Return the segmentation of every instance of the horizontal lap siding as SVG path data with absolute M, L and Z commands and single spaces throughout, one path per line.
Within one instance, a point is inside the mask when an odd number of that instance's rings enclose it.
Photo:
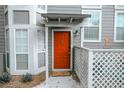
M 4 8 L 1 4 L 0 9 L 0 53 L 3 53 L 4 52 L 4 48 L 5 44 L 4 46 L 5 42 L 5 37 L 4 24 Z
M 47 12 L 50 13 L 60 13 L 67 14 L 65 13 L 70 14 L 80 14 L 81 12 L 81 6 L 79 5 L 48 5 Z
M 124 43 L 120 42 L 122 43 L 116 42 L 114 42 L 114 20 L 115 10 L 113 5 L 103 5 L 102 8 L 102 26 L 101 30 L 102 34 L 101 33 L 102 39 L 102 41 L 100 42 L 95 43 L 97 42 L 92 43 L 94 42 L 84 42 L 84 46 L 90 48 L 104 48 L 104 40 L 106 36 L 109 37 L 109 38 L 111 42 L 110 43 L 110 47 L 108 48 L 113 48 L 117 49 L 120 48 L 124 48 Z
M 5 37 L 4 24 L 4 6 L 0 5 L 0 54 L 1 52 L 0 57 L 0 76 L 2 74 L 3 70 L 3 54 L 5 50 L 4 48 L 5 46 Z

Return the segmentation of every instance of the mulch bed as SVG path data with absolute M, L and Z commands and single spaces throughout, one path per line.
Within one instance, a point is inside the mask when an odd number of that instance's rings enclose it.
M 35 86 L 40 84 L 41 83 L 45 80 L 45 76 L 44 73 L 42 73 L 40 74 L 35 76 L 31 76 L 33 77 L 33 80 L 30 82 L 25 83 L 21 82 L 21 76 L 12 76 L 12 78 L 10 82 L 6 83 L 0 84 L 0 88 L 31 88 Z

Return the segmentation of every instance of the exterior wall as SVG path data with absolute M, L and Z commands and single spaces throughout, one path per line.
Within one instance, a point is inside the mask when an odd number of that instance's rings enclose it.
M 45 66 L 40 68 L 38 68 L 38 52 L 39 54 L 38 47 L 38 43 L 37 30 L 45 30 L 44 24 L 43 26 L 38 23 L 40 22 L 36 20 L 39 19 L 36 14 L 39 13 L 41 14 L 43 11 L 39 9 L 35 6 L 29 6 L 25 5 L 23 6 L 8 6 L 8 18 L 9 22 L 8 29 L 9 27 L 9 32 L 10 48 L 9 46 L 10 54 L 10 74 L 15 75 L 21 75 L 27 73 L 27 72 L 32 74 L 35 75 L 40 73 L 44 71 L 45 71 Z M 17 70 L 16 67 L 16 48 L 15 43 L 16 45 L 15 40 L 15 30 L 17 29 L 27 29 L 28 31 L 28 69 L 26 70 Z M 13 10 L 29 11 L 29 24 L 13 24 Z M 45 49 L 44 52 L 46 53 Z
M 5 37 L 4 24 L 4 6 L 2 5 L 0 5 L 0 76 L 3 71 L 3 69 L 4 67 L 3 68 L 4 60 L 3 55 L 5 51 Z
M 3 53 L 5 49 L 4 50 L 5 46 L 5 37 L 4 24 L 4 6 L 1 5 L 0 8 L 0 53 Z
M 48 13 L 56 13 L 69 14 L 81 14 L 81 5 L 48 5 L 47 10 Z
M 117 42 L 114 42 L 114 20 L 115 10 L 113 5 L 103 5 L 102 8 L 102 26 L 101 31 L 102 29 L 101 33 L 102 31 L 101 37 L 102 35 L 102 41 L 100 42 L 85 42 L 83 43 L 84 47 L 93 48 L 97 48 L 95 49 L 100 48 L 104 48 L 104 39 L 107 37 L 105 36 L 109 37 L 109 38 L 111 42 L 110 43 L 110 47 L 109 48 L 116 49 L 120 48 L 118 49 L 124 48 L 124 42 L 119 42 L 121 43 Z

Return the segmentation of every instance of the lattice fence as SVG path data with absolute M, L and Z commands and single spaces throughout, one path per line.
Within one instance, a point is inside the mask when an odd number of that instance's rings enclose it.
M 88 50 L 81 48 L 75 48 L 74 65 L 74 69 L 76 73 L 79 78 L 81 83 L 84 86 L 82 87 L 86 87 L 103 88 L 124 88 L 124 51 L 118 50 L 104 50 L 106 49 L 100 50 Z
M 93 54 L 93 62 L 91 67 L 93 68 L 91 68 L 92 72 L 92 87 L 98 88 L 96 87 L 103 88 L 120 88 L 124 87 L 124 52 L 114 51 L 94 51 Z

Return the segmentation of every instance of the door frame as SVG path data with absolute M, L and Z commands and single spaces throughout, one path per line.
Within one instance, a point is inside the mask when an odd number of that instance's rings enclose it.
M 72 71 L 72 56 L 73 54 L 72 55 L 73 51 L 72 53 L 73 43 L 73 34 L 71 29 L 52 29 L 52 71 Z M 56 31 L 60 32 L 64 31 L 65 33 L 65 31 L 70 32 L 70 68 L 68 69 L 54 69 L 54 32 L 58 32 Z

